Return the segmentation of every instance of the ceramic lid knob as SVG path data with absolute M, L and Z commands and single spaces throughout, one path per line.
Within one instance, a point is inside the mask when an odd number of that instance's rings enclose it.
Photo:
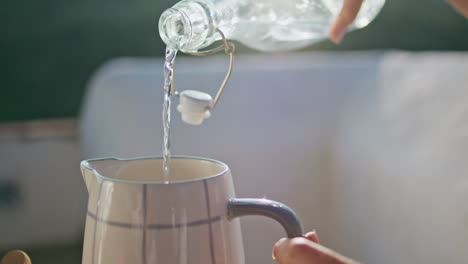
M 212 97 L 208 94 L 200 91 L 192 90 L 186 90 L 179 93 L 180 102 L 177 109 L 182 115 L 182 120 L 186 123 L 193 125 L 198 125 L 202 124 L 204 120 L 210 117 L 210 113 L 209 108 L 213 101 Z

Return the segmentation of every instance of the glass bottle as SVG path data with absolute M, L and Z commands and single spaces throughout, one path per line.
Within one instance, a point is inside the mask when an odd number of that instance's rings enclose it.
M 208 46 L 221 38 L 216 29 L 221 30 L 228 39 L 236 40 L 254 49 L 265 51 L 281 51 L 301 48 L 327 38 L 328 30 L 340 11 L 344 0 L 184 0 L 163 12 L 159 21 L 159 30 L 161 38 L 169 48 L 185 51 L 196 51 Z M 350 29 L 362 28 L 370 23 L 378 13 L 384 4 L 385 0 L 364 0 L 361 8 L 355 20 Z

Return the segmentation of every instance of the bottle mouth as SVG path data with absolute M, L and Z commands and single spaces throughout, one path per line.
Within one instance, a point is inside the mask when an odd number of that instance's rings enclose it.
M 192 26 L 189 17 L 185 13 L 178 9 L 171 8 L 164 11 L 161 16 L 159 20 L 159 33 L 161 38 L 166 45 L 170 48 L 177 49 L 181 50 L 188 46 L 191 41 L 192 37 Z

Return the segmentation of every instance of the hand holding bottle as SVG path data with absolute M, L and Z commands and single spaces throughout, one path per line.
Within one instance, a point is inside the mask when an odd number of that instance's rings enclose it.
M 347 31 L 349 26 L 353 23 L 358 13 L 362 6 L 363 0 L 344 0 L 341 10 L 334 23 L 331 27 L 329 31 L 329 36 L 330 40 L 337 44 L 340 43 Z M 468 18 L 468 0 L 448 0 L 449 3 L 463 15 Z

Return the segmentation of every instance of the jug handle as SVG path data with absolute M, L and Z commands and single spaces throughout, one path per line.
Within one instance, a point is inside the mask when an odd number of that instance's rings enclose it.
M 228 203 L 228 217 L 231 219 L 242 216 L 253 215 L 262 215 L 273 219 L 280 223 L 285 230 L 289 238 L 298 237 L 303 236 L 303 230 L 301 222 L 294 211 L 286 205 L 279 202 L 267 199 L 245 198 L 233 198 Z

